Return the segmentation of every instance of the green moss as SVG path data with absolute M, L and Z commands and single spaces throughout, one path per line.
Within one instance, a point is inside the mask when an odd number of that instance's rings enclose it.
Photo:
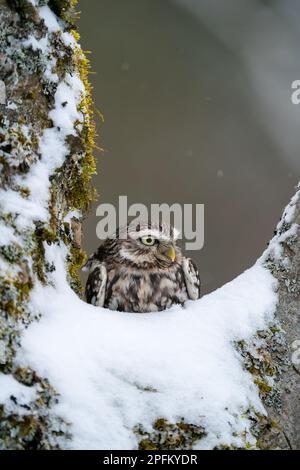
M 162 450 L 191 449 L 196 442 L 203 438 L 206 434 L 203 427 L 186 422 L 182 419 L 175 423 L 171 423 L 167 420 L 163 418 L 160 418 L 153 423 L 153 432 L 146 432 L 140 425 L 135 427 L 134 431 L 137 436 L 142 437 L 139 443 L 139 450 Z
M 82 98 L 79 108 L 84 117 L 83 128 L 77 137 L 69 136 L 68 143 L 70 149 L 75 158 L 68 158 L 61 169 L 58 170 L 57 174 L 52 183 L 52 199 L 50 207 L 54 208 L 58 191 L 62 193 L 66 202 L 65 212 L 76 209 L 83 212 L 87 211 L 91 203 L 96 197 L 96 192 L 92 185 L 92 175 L 96 173 L 96 165 L 93 153 L 95 145 L 95 124 L 93 118 L 91 92 L 91 88 L 88 81 L 89 63 L 81 49 L 77 47 L 74 52 L 73 59 L 75 68 L 79 69 L 81 78 L 85 86 L 86 93 Z M 86 258 L 85 253 L 72 241 L 72 237 L 70 233 L 70 226 L 66 227 L 64 224 L 60 229 L 60 236 L 67 245 L 71 245 L 68 266 L 71 283 L 72 288 L 81 296 L 82 290 L 78 270 L 83 264 Z M 52 208 L 51 215 L 51 225 L 57 224 L 56 215 Z M 75 32 L 72 33 L 77 37 Z
M 279 326 L 272 326 L 271 325 L 270 330 L 273 334 L 279 333 L 283 331 L 280 327 L 279 329 Z
M 85 90 L 78 108 L 83 116 L 83 124 L 76 136 L 68 136 L 67 143 L 70 150 L 70 155 L 66 160 L 61 168 L 57 170 L 52 179 L 51 194 L 51 200 L 49 205 L 51 218 L 50 223 L 51 231 L 57 234 L 57 239 L 62 239 L 69 249 L 68 269 L 72 288 L 81 295 L 82 291 L 78 270 L 82 265 L 86 258 L 84 253 L 73 240 L 72 227 L 57 218 L 57 202 L 63 198 L 64 215 L 72 210 L 78 210 L 83 213 L 87 211 L 92 201 L 96 200 L 96 192 L 92 185 L 92 177 L 96 172 L 96 164 L 94 156 L 95 138 L 96 134 L 90 84 L 88 79 L 90 64 L 85 54 L 78 45 L 75 49 L 66 47 L 62 55 L 57 58 L 57 72 L 62 78 L 66 70 L 79 71 L 80 77 L 84 84 Z M 64 16 L 66 11 L 73 8 L 76 2 L 70 1 L 57 1 L 50 4 L 60 16 Z M 71 32 L 77 41 L 79 38 L 78 32 L 73 28 Z M 40 267 L 37 271 L 42 275 Z
M 78 45 L 74 49 L 69 47 L 65 48 L 64 53 L 57 57 L 57 67 L 56 72 L 63 77 L 66 69 L 78 71 L 85 88 L 85 92 L 82 96 L 79 108 L 84 118 L 83 126 L 76 137 L 72 136 L 67 137 L 71 155 L 76 158 L 69 158 L 57 173 L 57 177 L 54 181 L 53 188 L 58 182 L 62 186 L 67 205 L 69 210 L 78 209 L 84 212 L 87 211 L 92 201 L 96 199 L 97 194 L 91 183 L 92 176 L 96 173 L 96 164 L 94 156 L 96 130 L 95 126 L 91 85 L 89 81 L 90 63 L 86 55 Z M 74 10 L 77 1 L 69 0 L 56 0 L 49 3 L 50 5 L 60 16 L 63 12 Z M 73 27 L 70 31 L 77 42 L 79 38 L 79 33 Z M 64 180 L 59 178 L 60 173 L 64 175 Z
M 57 439 L 61 436 L 67 439 L 71 437 L 67 429 L 67 423 L 57 416 L 49 414 L 49 410 L 53 405 L 57 403 L 57 393 L 49 383 L 47 379 L 40 378 L 35 371 L 28 367 L 19 367 L 9 371 L 15 379 L 27 387 L 35 387 L 36 394 L 32 401 L 23 406 L 23 410 L 26 410 L 26 415 L 19 415 L 11 411 L 9 407 L 0 406 L 0 441 L 2 446 L 7 449 L 31 450 L 48 449 L 53 449 L 58 448 Z M 18 399 L 12 395 L 10 398 L 12 404 L 18 405 Z M 38 412 L 43 408 L 43 414 Z
M 161 418 L 157 420 L 156 421 L 153 425 L 153 428 L 157 430 L 162 431 L 166 429 L 167 429 L 168 423 L 169 422 L 165 419 Z
M 25 450 L 58 449 L 56 437 L 63 435 L 67 438 L 71 436 L 66 432 L 66 424 L 62 419 L 55 417 L 50 418 L 46 411 L 41 416 L 35 412 L 42 406 L 46 410 L 49 405 L 54 400 L 53 391 L 46 382 L 41 380 L 36 377 L 36 384 L 38 384 L 38 389 L 42 389 L 36 400 L 22 407 L 27 410 L 25 415 L 20 415 L 8 411 L 4 406 L 0 406 L 0 440 L 1 444 L 5 449 L 16 450 Z M 10 398 L 12 404 L 18 404 L 16 397 L 12 396 Z
M 50 7 L 55 13 L 57 15 L 69 23 L 74 23 L 78 18 L 79 14 L 76 10 L 76 6 L 78 2 L 78 0 L 49 0 L 49 5 Z
M 276 368 L 269 364 L 270 365 L 266 365 L 266 374 L 271 377 L 274 377 L 276 374 Z
M 243 364 L 252 376 L 254 382 L 258 388 L 259 395 L 267 410 L 280 415 L 282 408 L 281 395 L 278 386 L 278 378 L 283 371 L 286 370 L 287 364 L 286 360 L 278 360 L 278 358 L 285 358 L 286 350 L 286 343 L 284 333 L 278 322 L 276 322 L 265 330 L 261 330 L 249 341 L 241 341 L 237 343 L 237 347 L 243 359 Z M 273 445 L 272 443 L 278 443 L 281 438 L 278 436 L 281 432 L 274 421 L 270 416 L 261 416 L 254 410 L 248 410 L 245 416 L 252 423 L 251 428 L 251 432 L 257 439 L 257 448 L 262 449 L 266 449 Z
M 37 383 L 38 382 L 38 378 L 36 373 L 31 368 L 27 367 L 18 367 L 14 372 L 14 376 L 16 380 L 17 380 L 21 383 L 27 386 L 31 386 Z
M 80 110 L 84 116 L 84 123 L 82 131 L 82 137 L 85 143 L 85 155 L 83 159 L 81 168 L 82 170 L 81 176 L 77 181 L 77 187 L 75 190 L 76 194 L 79 191 L 84 192 L 85 203 L 79 207 L 86 210 L 89 205 L 96 197 L 96 192 L 91 183 L 92 174 L 96 174 L 96 164 L 93 152 L 94 152 L 96 131 L 93 109 L 92 88 L 88 78 L 90 70 L 90 63 L 85 53 L 81 50 L 80 46 L 75 49 L 74 59 L 80 74 L 80 76 L 85 88 L 85 94 L 82 98 L 80 106 Z M 73 30 L 73 34 L 75 39 L 79 40 L 79 34 Z
M 267 384 L 267 383 L 262 380 L 258 378 L 257 377 L 254 381 L 254 383 L 258 386 L 260 393 L 262 396 L 266 396 L 268 394 L 272 391 L 272 387 Z
M 26 187 L 21 187 L 20 190 L 21 195 L 25 198 L 28 198 L 30 195 L 30 189 Z
M 282 329 L 275 324 L 268 329 L 256 332 L 258 339 L 253 339 L 251 343 L 247 343 L 242 341 L 237 344 L 238 349 L 243 357 L 246 369 L 252 374 L 254 382 L 258 387 L 260 392 L 261 398 L 265 399 L 269 398 L 278 400 L 276 389 L 276 378 L 279 371 L 275 367 L 272 355 L 272 352 L 283 347 L 284 341 Z M 267 385 L 270 378 L 275 379 L 274 386 Z M 278 363 L 277 367 L 281 367 Z
M 80 248 L 74 245 L 70 249 L 70 255 L 68 263 L 68 270 L 71 280 L 71 286 L 81 297 L 82 293 L 82 288 L 80 279 L 78 271 L 83 265 L 87 257 L 84 251 Z
M 140 441 L 139 446 L 139 450 L 159 450 L 159 448 L 149 439 L 144 439 Z
M 17 299 L 21 302 L 28 300 L 30 292 L 33 287 L 33 282 L 31 279 L 26 282 L 15 281 L 14 284 L 19 293 L 19 299 Z

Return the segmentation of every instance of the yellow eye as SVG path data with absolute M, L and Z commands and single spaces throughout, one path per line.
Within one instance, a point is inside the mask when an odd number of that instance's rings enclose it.
M 147 235 L 143 237 L 142 236 L 141 240 L 143 244 L 149 246 L 153 246 L 155 244 L 156 240 L 155 238 L 149 235 Z

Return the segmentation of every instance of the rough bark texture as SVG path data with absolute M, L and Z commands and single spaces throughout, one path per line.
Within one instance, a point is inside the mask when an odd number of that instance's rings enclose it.
M 67 73 L 79 72 L 87 90 L 79 106 L 84 116 L 84 124 L 67 138 L 68 154 L 63 165 L 50 175 L 51 184 L 48 204 L 49 222 L 35 218 L 33 227 L 18 224 L 18 207 L 10 208 L 0 202 L 0 223 L 16 236 L 16 241 L 2 244 L 0 250 L 0 373 L 13 376 L 19 383 L 38 389 L 38 397 L 24 409 L 14 396 L 10 397 L 11 406 L 0 405 L 0 449 L 58 449 L 69 432 L 68 424 L 56 417 L 51 408 L 57 401 L 56 393 L 46 379 L 38 377 L 34 370 L 17 368 L 15 357 L 22 329 L 31 322 L 37 320 L 40 312 L 33 311 L 29 303 L 30 293 L 37 280 L 47 284 L 47 274 L 56 266 L 48 266 L 44 256 L 44 244 L 61 241 L 68 249 L 70 284 L 80 293 L 77 269 L 85 257 L 80 248 L 81 212 L 85 210 L 91 200 L 90 176 L 94 170 L 92 152 L 94 128 L 90 116 L 90 101 L 87 77 L 87 61 L 80 48 L 68 46 L 62 39 L 62 32 L 69 32 L 77 39 L 73 24 L 75 16 L 73 0 L 43 0 L 36 2 L 25 0 L 0 0 L 0 183 L 2 189 L 18 196 L 25 205 L 30 199 L 30 187 L 21 184 L 22 179 L 40 159 L 39 141 L 45 129 L 53 127 L 49 114 L 53 107 L 57 85 L 45 72 L 51 63 L 60 83 Z M 300 199 L 294 199 L 295 210 L 292 219 L 287 221 L 285 214 L 278 228 L 278 242 L 283 248 L 278 258 L 270 249 L 263 261 L 278 280 L 278 293 L 279 299 L 275 324 L 265 331 L 260 331 L 250 344 L 241 343 L 237 345 L 244 359 L 245 366 L 253 375 L 253 379 L 260 389 L 261 397 L 269 413 L 269 418 L 259 416 L 249 409 L 249 416 L 253 421 L 253 431 L 257 436 L 257 448 L 300 448 L 299 366 L 292 361 L 294 341 L 300 339 L 299 317 L 300 303 L 300 244 L 299 229 L 291 234 L 289 230 L 293 224 L 300 224 Z M 137 429 L 136 433 L 141 436 L 140 447 L 144 449 L 171 448 L 189 448 L 206 433 L 204 429 L 180 422 L 173 424 L 162 419 L 155 422 L 153 435 Z M 48 5 L 60 20 L 61 31 L 49 32 L 33 4 Z M 30 35 L 39 40 L 48 37 L 48 51 L 45 55 L 38 49 L 26 46 L 24 42 Z M 65 219 L 75 209 L 77 215 Z
M 280 406 L 278 411 L 275 407 L 266 406 L 270 416 L 278 422 L 279 427 L 282 431 L 281 436 L 274 444 L 281 448 L 294 449 L 300 449 L 300 365 L 296 359 L 300 357 L 295 350 L 295 347 L 299 349 L 300 329 L 300 278 L 299 274 L 300 266 L 300 196 L 295 202 L 293 219 L 287 223 L 285 221 L 279 226 L 277 236 L 282 236 L 280 235 L 291 228 L 292 224 L 297 224 L 297 228 L 296 232 L 281 243 L 283 251 L 279 260 L 271 256 L 267 259 L 267 265 L 273 274 L 279 281 L 279 299 L 276 317 L 280 325 L 284 332 L 284 346 L 280 350 L 281 354 L 272 353 L 272 359 L 275 365 L 279 363 L 284 364 L 278 378 L 277 388 L 280 399 Z
M 0 81 L 1 85 L 0 116 L 0 202 L 0 230 L 8 230 L 14 237 L 13 241 L 2 244 L 0 250 L 0 373 L 10 374 L 20 383 L 38 389 L 38 397 L 25 409 L 12 395 L 10 407 L 0 406 L 0 448 L 19 449 L 59 448 L 60 438 L 68 434 L 68 425 L 50 414 L 51 406 L 57 402 L 56 394 L 48 381 L 37 376 L 33 370 L 17 368 L 15 361 L 15 355 L 19 345 L 19 339 L 22 329 L 39 317 L 39 312 L 33 312 L 29 304 L 30 293 L 36 281 L 47 283 L 47 273 L 56 267 L 47 265 L 44 255 L 44 244 L 59 240 L 66 245 L 68 252 L 70 283 L 80 294 L 80 286 L 77 271 L 85 257 L 80 247 L 81 214 L 87 207 L 93 195 L 89 180 L 95 168 L 92 152 L 94 129 L 91 114 L 90 90 L 87 79 L 88 65 L 86 58 L 76 41 L 79 37 L 73 26 L 75 15 L 73 0 L 54 0 L 35 2 L 27 0 L 0 0 Z M 33 216 L 33 225 L 22 226 L 17 221 L 22 212 L 22 205 L 30 204 L 31 188 L 26 185 L 26 176 L 41 158 L 39 141 L 45 130 L 54 127 L 48 113 L 54 106 L 54 98 L 58 85 L 66 75 L 79 75 L 86 88 L 79 106 L 84 122 L 66 140 L 67 155 L 62 167 L 55 170 L 49 177 L 48 222 Z M 51 31 L 38 13 L 38 7 L 48 5 L 58 16 L 59 30 Z M 20 207 L 7 207 L 3 197 L 4 191 L 11 191 L 11 196 L 17 198 Z M 26 44 L 28 37 L 46 41 L 46 51 Z M 63 33 L 68 33 L 69 43 L 63 38 Z M 66 214 L 76 214 L 70 217 L 66 219 Z M 53 80 L 54 72 L 58 78 Z
M 278 282 L 278 302 L 273 325 L 267 330 L 258 332 L 251 342 L 246 344 L 242 341 L 238 347 L 244 359 L 245 366 L 252 375 L 259 389 L 261 398 L 268 413 L 268 418 L 256 415 L 253 419 L 253 430 L 257 437 L 257 447 L 263 449 L 300 449 L 300 384 L 299 375 L 300 319 L 299 315 L 300 307 L 300 280 L 299 276 L 300 256 L 300 195 L 298 190 L 285 211 L 275 231 L 274 236 L 262 258 L 265 265 L 271 272 Z

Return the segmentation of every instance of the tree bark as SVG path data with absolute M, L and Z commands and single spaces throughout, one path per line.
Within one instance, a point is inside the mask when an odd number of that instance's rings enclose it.
M 61 436 L 68 434 L 68 425 L 50 414 L 50 409 L 57 400 L 55 392 L 48 381 L 39 377 L 33 370 L 17 368 L 15 357 L 20 341 L 22 329 L 38 318 L 41 312 L 32 311 L 29 301 L 31 291 L 37 281 L 47 284 L 47 273 L 56 267 L 47 265 L 44 255 L 44 245 L 59 241 L 66 246 L 69 270 L 69 279 L 73 288 L 80 294 L 80 286 L 77 270 L 85 258 L 80 246 L 81 218 L 93 196 L 93 190 L 90 184 L 91 174 L 96 170 L 92 153 L 94 133 L 94 127 L 91 111 L 90 89 L 87 78 L 88 62 L 78 43 L 78 34 L 74 26 L 76 16 L 74 0 L 52 0 L 40 2 L 33 0 L 0 0 L 0 7 L 0 184 L 0 293 L 0 376 L 7 378 L 9 374 L 20 384 L 32 387 L 39 387 L 38 398 L 25 410 L 13 395 L 9 406 L 0 405 L 0 448 L 21 449 L 58 448 Z M 74 122 L 68 131 L 64 131 L 54 122 L 57 117 L 51 115 L 51 109 L 68 106 L 68 102 L 56 103 L 59 85 L 66 83 L 66 88 L 75 76 L 83 85 L 77 108 L 82 122 Z M 55 150 L 46 162 L 42 147 L 43 139 L 55 134 L 65 155 L 59 167 L 55 166 Z M 39 178 L 34 177 L 38 165 L 49 173 L 39 189 Z M 42 211 L 34 213 L 40 193 L 46 198 L 40 203 Z
M 270 354 L 276 370 L 276 388 L 278 396 L 278 403 L 267 402 L 266 406 L 270 417 L 277 422 L 280 430 L 276 440 L 270 442 L 273 447 L 292 449 L 300 449 L 300 341 L 300 279 L 299 275 L 300 263 L 300 191 L 298 190 L 284 214 L 277 228 L 273 242 L 275 244 L 279 242 L 282 250 L 277 257 L 272 247 L 272 241 L 266 257 L 266 265 L 278 281 L 278 304 L 276 314 L 276 319 L 283 332 L 274 348 L 270 344 Z

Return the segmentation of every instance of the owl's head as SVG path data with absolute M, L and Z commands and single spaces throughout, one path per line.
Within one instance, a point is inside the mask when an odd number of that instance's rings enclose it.
M 137 265 L 146 264 L 162 265 L 167 266 L 177 262 L 181 256 L 180 250 L 176 244 L 179 234 L 177 230 L 167 224 L 138 222 L 132 223 L 127 226 L 118 229 L 117 236 L 119 243 L 119 255 L 122 259 L 127 260 Z

